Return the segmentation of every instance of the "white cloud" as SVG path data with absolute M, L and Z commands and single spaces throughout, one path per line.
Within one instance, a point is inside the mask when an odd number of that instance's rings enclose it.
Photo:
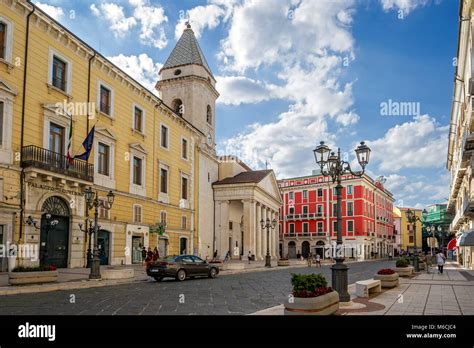
M 175 31 L 175 36 L 178 40 L 182 33 L 185 28 L 185 23 L 189 20 L 191 24 L 193 31 L 198 39 L 201 35 L 202 31 L 207 28 L 208 29 L 213 29 L 217 27 L 220 23 L 221 17 L 223 17 L 227 14 L 223 7 L 211 4 L 206 6 L 198 6 L 187 11 L 186 16 L 182 16 L 185 18 L 180 18 L 176 26 Z
M 141 25 L 140 34 L 140 40 L 143 44 L 162 49 L 167 46 L 167 40 L 164 28 L 159 26 L 168 21 L 168 19 L 165 14 L 163 7 L 159 6 L 151 6 L 148 0 L 129 0 L 130 4 L 135 7 L 134 12 L 134 18 L 139 21 Z
M 238 71 L 244 71 L 249 68 L 258 68 L 262 65 L 268 65 L 284 62 L 288 59 L 288 64 L 294 63 L 295 59 L 302 59 L 309 54 L 322 54 L 326 50 L 337 52 L 346 52 L 352 49 L 353 39 L 345 24 L 350 23 L 353 1 L 333 1 L 325 0 L 317 1 L 305 0 L 301 1 L 287 0 L 247 1 L 234 8 L 228 37 L 223 41 L 221 57 L 230 63 L 229 68 Z M 345 19 L 343 24 L 338 17 Z
M 267 159 L 280 177 L 299 175 L 311 172 L 315 167 L 312 151 L 317 140 L 335 141 L 335 137 L 328 128 L 328 120 L 332 119 L 342 127 L 356 123 L 360 118 L 353 110 L 352 83 L 340 83 L 344 59 L 353 60 L 353 39 L 349 28 L 354 10 L 352 1 L 270 0 L 265 2 L 249 0 L 233 8 L 233 14 L 229 20 L 229 34 L 222 42 L 222 51 L 219 56 L 226 67 L 223 72 L 240 72 L 240 76 L 219 76 L 219 91 L 223 90 L 221 102 L 228 104 L 253 103 L 276 98 L 289 101 L 288 111 L 280 114 L 276 120 L 267 124 L 255 123 L 235 136 L 222 142 L 219 147 L 221 151 L 237 155 L 254 168 L 262 167 Z M 258 75 L 271 78 L 273 82 L 252 79 L 245 74 L 251 70 L 265 70 L 266 74 Z
M 64 16 L 64 12 L 62 8 L 39 2 L 35 2 L 36 7 L 37 6 L 46 13 L 54 19 L 58 21 Z
M 445 166 L 445 160 L 444 155 L 446 151 L 448 139 L 447 135 L 448 129 L 446 126 L 440 126 L 435 119 L 427 115 L 413 117 L 413 120 L 398 125 L 388 130 L 382 138 L 367 142 L 372 149 L 372 161 L 377 163 L 381 171 L 397 172 L 404 168 L 425 168 L 429 167 L 438 168 Z
M 124 11 L 123 7 L 113 3 L 101 3 L 98 8 L 94 3 L 90 7 L 91 12 L 96 16 L 100 18 L 103 18 L 108 21 L 110 25 L 110 29 L 115 37 L 122 37 L 130 30 L 137 25 L 136 19 L 132 17 L 126 17 Z
M 137 56 L 136 55 L 126 56 L 122 54 L 116 56 L 110 57 L 106 57 L 133 78 L 135 79 L 143 85 L 148 89 L 157 95 L 159 95 L 155 88 L 155 85 L 158 78 L 159 71 L 163 64 L 156 63 L 146 54 L 144 53 Z
M 407 15 L 411 12 L 418 7 L 420 7 L 425 6 L 428 2 L 428 0 L 380 0 L 383 10 L 387 12 L 391 10 L 396 10 L 401 11 L 402 15 Z
M 406 175 L 392 174 L 386 176 L 387 180 L 384 186 L 395 195 L 395 205 L 401 207 L 406 207 L 425 208 L 428 204 L 439 203 L 444 203 L 447 199 L 449 195 L 449 173 L 437 173 L 433 176 L 428 177 L 423 175 L 412 177 L 404 176 Z
M 217 84 L 216 88 L 217 88 L 220 94 L 218 101 L 220 103 L 230 105 L 239 105 L 243 103 L 257 103 L 268 100 L 273 99 L 278 97 L 278 87 L 270 84 L 266 84 L 262 81 L 254 80 L 244 76 L 216 76 Z
M 92 14 L 98 17 L 104 18 L 110 23 L 110 29 L 116 37 L 122 37 L 128 32 L 139 24 L 140 30 L 139 39 L 142 44 L 162 49 L 167 46 L 167 39 L 164 29 L 161 25 L 169 20 L 165 14 L 164 9 L 160 6 L 151 6 L 148 0 L 128 0 L 133 9 L 133 15 L 126 17 L 123 7 L 113 3 L 102 2 L 98 8 L 94 3 L 90 7 Z

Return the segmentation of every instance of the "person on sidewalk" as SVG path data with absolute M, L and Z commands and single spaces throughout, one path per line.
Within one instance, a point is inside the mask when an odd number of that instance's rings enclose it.
M 250 265 L 250 262 L 252 259 L 251 251 L 249 249 L 248 256 L 248 262 Z
M 141 254 L 142 258 L 142 264 L 144 263 L 147 256 L 147 251 L 144 245 L 142 248 Z
M 320 255 L 318 254 L 316 254 L 316 267 L 320 267 L 319 268 L 321 267 L 321 262 Z
M 442 252 L 441 249 L 437 255 L 438 275 L 439 274 L 443 274 L 443 269 L 445 262 L 446 258 Z

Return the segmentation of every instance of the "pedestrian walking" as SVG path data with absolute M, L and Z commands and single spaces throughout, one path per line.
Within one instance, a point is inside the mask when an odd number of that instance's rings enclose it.
M 252 258 L 251 252 L 249 249 L 248 256 L 248 262 L 250 265 L 250 262 Z
M 308 267 L 311 267 L 312 266 L 312 262 L 313 256 L 311 252 L 310 252 L 307 259 L 308 265 Z
M 441 249 L 437 255 L 438 275 L 439 274 L 443 274 L 443 269 L 445 262 L 446 258 L 442 252 Z
M 319 254 L 316 254 L 316 267 L 319 267 L 320 269 L 321 265 L 321 259 Z
M 142 248 L 141 254 L 142 258 L 142 264 L 144 263 L 147 256 L 147 251 L 144 245 Z
M 155 261 L 159 259 L 159 252 L 156 246 L 155 247 L 153 251 L 153 258 L 152 256 L 153 261 Z

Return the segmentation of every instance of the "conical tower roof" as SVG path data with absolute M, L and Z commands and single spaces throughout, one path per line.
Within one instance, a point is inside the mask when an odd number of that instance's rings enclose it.
M 187 26 L 172 52 L 162 68 L 163 69 L 173 68 L 185 65 L 190 65 L 194 64 L 203 66 L 209 73 L 213 76 L 208 64 L 200 47 L 192 29 L 189 23 L 187 23 Z

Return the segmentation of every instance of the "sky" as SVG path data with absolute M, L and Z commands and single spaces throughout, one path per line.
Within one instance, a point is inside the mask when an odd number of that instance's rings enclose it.
M 367 172 L 374 178 L 383 175 L 386 179 L 385 185 L 394 195 L 396 205 L 418 207 L 445 202 L 449 194 L 450 176 L 446 168 L 447 147 L 457 44 L 458 16 L 458 0 L 182 0 L 43 0 L 34 2 L 46 12 L 147 87 L 153 91 L 160 70 L 180 36 L 187 20 L 189 20 L 215 77 L 220 94 L 216 110 L 216 141 L 219 154 L 236 155 L 254 169 L 264 169 L 267 163 L 280 179 L 311 174 L 316 167 L 312 150 L 323 140 L 334 150 L 340 147 L 344 157 L 355 170 L 359 170 L 354 151 L 360 141 L 365 141 L 372 150 Z

